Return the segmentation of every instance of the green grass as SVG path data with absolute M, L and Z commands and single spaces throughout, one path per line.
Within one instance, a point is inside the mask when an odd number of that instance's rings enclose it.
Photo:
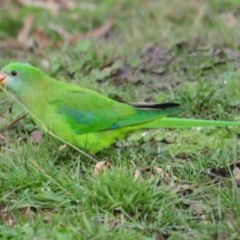
M 239 164 L 233 165 L 234 160 L 238 160 L 240 153 L 239 128 L 171 129 L 151 130 L 146 136 L 136 133 L 95 155 L 96 161 L 88 158 L 70 147 L 61 149 L 62 143 L 46 135 L 37 144 L 31 141 L 30 134 L 36 128 L 29 115 L 5 131 L 6 126 L 25 111 L 1 92 L 0 97 L 0 144 L 0 239 L 177 239 L 238 239 L 239 227 L 240 197 L 238 187 L 238 176 L 233 169 L 238 170 Z M 115 99 L 130 101 L 164 102 L 171 101 L 180 103 L 184 110 L 181 116 L 190 118 L 228 120 L 238 120 L 240 92 L 239 47 L 240 4 L 238 0 L 226 1 L 211 0 L 191 1 L 180 0 L 146 1 L 123 1 L 117 4 L 112 0 L 76 2 L 74 9 L 63 9 L 53 12 L 36 7 L 15 5 L 15 1 L 6 1 L 0 16 L 0 68 L 12 61 L 27 61 L 37 66 L 49 75 L 66 82 L 91 88 Z M 74 44 L 69 43 L 60 34 L 49 27 L 49 23 L 56 25 L 70 34 L 85 33 L 104 25 L 113 14 L 116 18 L 113 26 L 106 35 L 87 39 L 82 38 Z M 23 19 L 33 13 L 35 18 L 27 39 L 29 45 L 25 48 L 16 46 L 16 38 L 23 25 Z M 43 31 L 51 44 L 46 48 L 41 48 L 34 37 L 34 32 L 37 28 Z M 106 161 L 111 165 L 103 173 L 94 176 L 95 162 Z M 169 177 L 162 177 L 155 168 L 162 168 Z M 58 41 L 62 41 L 61 47 L 55 47 Z M 10 43 L 10 38 L 15 44 L 15 49 Z M 136 179 L 136 173 L 140 173 L 140 177 Z

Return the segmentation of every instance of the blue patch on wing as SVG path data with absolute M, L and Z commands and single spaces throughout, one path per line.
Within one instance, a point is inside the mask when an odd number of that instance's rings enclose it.
M 90 129 L 92 125 L 93 127 L 94 125 L 94 123 L 99 124 L 99 122 L 94 114 L 94 112 L 90 110 L 88 110 L 82 111 L 76 108 L 72 108 L 66 105 L 62 105 L 57 108 L 57 113 L 60 114 L 64 114 L 72 123 L 73 124 L 79 125 L 80 130 L 81 128 L 81 125 L 89 126 Z M 112 126 L 105 129 L 100 129 L 103 130 L 113 130 L 118 128 L 120 124 L 114 123 Z M 83 131 L 79 130 L 77 126 L 76 125 L 75 132 L 77 134 L 81 134 L 85 132 Z M 104 119 L 102 119 L 102 120 L 104 124 Z
M 115 123 L 110 127 L 107 129 L 112 130 L 119 128 L 119 124 Z
M 69 107 L 65 105 L 66 106 L 62 106 L 57 109 L 57 113 L 61 114 L 65 114 L 72 119 L 78 124 L 85 124 L 92 120 L 94 117 L 94 116 L 93 112 L 89 110 L 85 111 L 82 111 L 78 109 L 72 108 Z

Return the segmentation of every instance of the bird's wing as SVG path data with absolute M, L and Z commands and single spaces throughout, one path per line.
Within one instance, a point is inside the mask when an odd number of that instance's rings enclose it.
M 80 134 L 85 133 L 114 129 L 122 127 L 147 122 L 162 117 L 173 115 L 176 111 L 179 112 L 179 108 L 174 103 L 172 107 L 166 108 L 166 106 L 154 105 L 155 109 L 150 108 L 146 109 L 148 105 L 144 105 L 144 111 L 134 105 L 130 105 L 113 100 L 102 95 L 96 92 L 85 89 L 79 89 L 81 88 L 65 92 L 56 100 L 48 103 L 54 106 L 55 112 L 61 117 L 62 121 L 66 121 L 76 133 Z

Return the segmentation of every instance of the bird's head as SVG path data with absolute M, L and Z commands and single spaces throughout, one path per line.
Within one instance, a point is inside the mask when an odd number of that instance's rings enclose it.
M 40 79 L 43 74 L 40 70 L 27 63 L 11 63 L 7 65 L 0 71 L 0 83 L 1 85 L 5 85 L 7 89 L 11 90 L 12 92 L 17 93 L 22 90 L 27 88 L 36 83 Z

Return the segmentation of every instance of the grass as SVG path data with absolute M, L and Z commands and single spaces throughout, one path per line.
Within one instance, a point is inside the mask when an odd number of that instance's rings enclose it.
M 1 108 L 0 126 L 1 130 L 0 171 L 0 239 L 178 239 L 238 239 L 239 227 L 240 197 L 238 188 L 239 174 L 239 132 L 239 128 L 171 129 L 151 130 L 146 136 L 136 133 L 95 155 L 96 162 L 107 161 L 109 167 L 99 174 L 94 176 L 95 162 L 70 147 L 63 147 L 61 142 L 46 135 L 35 143 L 30 136 L 36 127 L 28 115 L 6 131 L 5 126 L 25 112 L 2 92 L 0 96 Z M 195 1 L 174 0 L 168 1 L 123 1 L 116 5 L 115 1 L 105 0 L 98 3 L 93 1 L 84 4 L 80 1 L 73 1 L 74 5 L 73 9 L 47 10 L 34 6 L 18 5 L 13 1 L 3 1 L 2 6 L 5 10 L 0 17 L 0 68 L 11 61 L 28 61 L 42 69 L 48 74 L 62 81 L 91 88 L 115 99 L 130 101 L 179 102 L 184 110 L 181 116 L 191 118 L 233 120 L 238 120 L 240 88 L 239 55 L 239 13 L 240 5 L 237 0 L 227 1 L 207 0 Z M 88 33 L 105 24 L 112 15 L 116 17 L 112 28 L 102 35 L 89 38 L 81 38 L 75 43 L 69 43 L 66 38 L 50 27 L 56 24 L 58 29 L 63 29 L 69 34 Z M 25 41 L 29 43 L 24 47 L 15 40 L 23 27 L 23 20 L 32 13 L 35 17 Z M 41 32 L 39 41 L 36 36 L 36 29 Z M 40 46 L 44 39 L 48 42 L 48 46 Z M 60 42 L 59 48 L 55 45 Z

